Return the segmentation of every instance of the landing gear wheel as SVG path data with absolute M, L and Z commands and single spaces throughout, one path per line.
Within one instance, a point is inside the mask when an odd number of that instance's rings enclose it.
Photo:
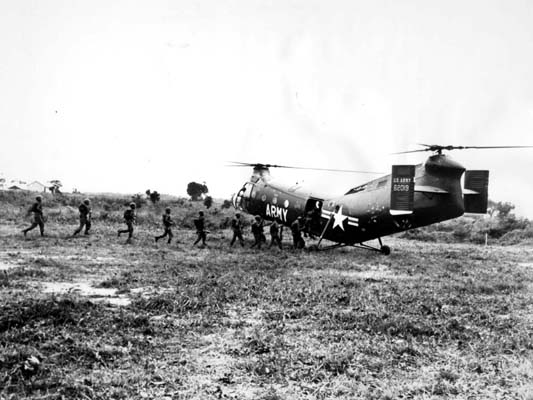
M 382 247 L 381 245 L 380 252 L 385 255 L 389 255 L 391 251 L 391 248 L 389 246 L 385 245 L 383 245 Z

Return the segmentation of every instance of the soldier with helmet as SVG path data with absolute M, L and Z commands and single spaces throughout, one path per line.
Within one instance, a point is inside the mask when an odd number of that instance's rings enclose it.
M 91 228 L 91 213 L 90 200 L 86 199 L 79 205 L 79 213 L 80 225 L 75 231 L 72 236 L 74 236 L 80 233 L 85 226 L 85 235 L 89 235 L 89 231 Z
M 122 233 L 127 233 L 129 234 L 126 243 L 131 243 L 131 240 L 133 236 L 133 232 L 134 230 L 133 225 L 135 224 L 136 220 L 136 212 L 135 214 L 136 205 L 133 201 L 129 204 L 129 208 L 125 211 L 123 216 L 125 222 L 127 226 L 127 229 L 122 230 L 118 230 L 118 234 L 119 238 Z
M 196 229 L 197 237 L 196 241 L 193 243 L 193 247 L 201 241 L 203 246 L 206 246 L 206 235 L 207 231 L 205 229 L 205 218 L 204 213 L 203 211 L 199 211 L 199 215 L 197 219 L 194 220 L 194 224 Z
M 301 233 L 304 227 L 303 226 L 303 216 L 299 216 L 291 225 L 291 230 L 293 238 L 293 248 L 296 249 L 301 249 L 305 248 L 305 242 L 303 238 L 302 237 Z
M 254 237 L 254 242 L 251 247 L 252 248 L 256 246 L 259 250 L 261 247 L 262 242 L 266 241 L 266 237 L 265 239 L 263 228 L 264 229 L 263 225 L 263 221 L 259 215 L 258 215 L 256 216 L 255 217 L 255 221 L 252 223 L 251 230 Z
M 282 249 L 282 240 L 281 236 L 283 232 L 283 225 L 279 225 L 275 219 L 270 225 L 270 229 L 269 227 L 271 238 L 271 242 L 269 246 L 270 249 L 275 243 L 279 248 L 280 249 Z
M 231 228 L 233 232 L 233 236 L 231 241 L 230 243 L 230 247 L 232 247 L 236 240 L 237 239 L 238 239 L 240 244 L 244 247 L 244 240 L 242 235 L 243 223 L 239 213 L 235 213 L 235 217 L 231 222 Z
M 171 208 L 167 207 L 165 211 L 165 214 L 163 214 L 162 219 L 164 228 L 164 232 L 162 235 L 158 236 L 155 237 L 155 242 L 157 243 L 159 239 L 161 239 L 167 236 L 168 234 L 168 242 L 166 243 L 170 244 L 173 237 L 173 233 L 172 232 L 171 227 L 175 225 L 176 224 L 172 221 L 171 212 Z
M 34 229 L 35 227 L 39 226 L 41 236 L 44 236 L 44 219 L 42 207 L 42 196 L 38 195 L 35 199 L 36 201 L 29 210 L 27 214 L 33 213 L 33 220 L 31 226 L 24 230 L 23 231 L 24 237 L 30 231 Z

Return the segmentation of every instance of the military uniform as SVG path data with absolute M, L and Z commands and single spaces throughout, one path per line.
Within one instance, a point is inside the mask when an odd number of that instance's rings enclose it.
M 164 232 L 162 235 L 158 236 L 155 237 L 155 242 L 167 236 L 168 234 L 168 239 L 167 243 L 170 244 L 173 237 L 173 234 L 171 228 L 171 227 L 176 224 L 172 221 L 172 218 L 170 214 L 170 210 L 166 210 L 168 211 L 162 216 L 162 220 L 164 228 Z
M 270 226 L 271 244 L 270 242 L 269 248 L 270 248 L 276 243 L 280 249 L 282 249 L 281 236 L 280 236 L 282 232 L 282 226 L 280 229 L 280 227 L 276 221 L 274 221 Z
M 135 206 L 135 204 L 131 204 L 129 209 L 127 209 L 124 213 L 123 217 L 126 224 L 127 225 L 127 229 L 123 230 L 118 230 L 118 236 L 119 236 L 123 233 L 128 233 L 128 238 L 126 242 L 126 243 L 130 243 L 133 236 L 134 227 L 133 226 L 136 221 Z
M 244 246 L 244 240 L 242 234 L 243 223 L 241 219 L 239 214 L 237 214 L 235 218 L 232 220 L 231 224 L 231 228 L 233 232 L 233 236 L 231 241 L 230 244 L 230 248 L 235 242 L 237 238 L 242 246 Z
M 39 226 L 41 236 L 44 236 L 44 219 L 42 207 L 42 201 L 40 196 L 36 198 L 36 202 L 35 202 L 27 213 L 33 213 L 33 220 L 31 226 L 24 230 L 23 229 L 24 237 L 30 231 Z
M 310 210 L 305 214 L 305 218 L 303 230 L 305 236 L 310 238 L 313 239 L 315 238 L 313 234 L 311 233 L 313 225 L 314 214 L 315 212 L 314 210 Z
M 254 242 L 251 247 L 252 248 L 256 246 L 259 250 L 261 247 L 262 242 L 266 241 L 266 239 L 263 232 L 263 224 L 260 218 L 261 217 L 256 217 L 254 222 L 251 227 L 251 230 L 254 237 Z
M 301 249 L 305 247 L 305 242 L 302 237 L 301 233 L 302 227 L 300 222 L 300 218 L 297 218 L 291 225 L 291 230 L 293 238 L 293 247 L 296 249 Z
M 197 232 L 197 238 L 193 245 L 195 245 L 201 241 L 204 246 L 206 245 L 206 239 L 205 222 L 205 218 L 203 214 L 203 212 L 200 212 L 198 218 L 194 220 L 195 225 Z
M 91 227 L 91 209 L 89 201 L 84 201 L 79 207 L 79 214 L 80 224 L 79 228 L 75 231 L 73 235 L 76 235 L 80 233 L 85 226 L 85 235 L 88 235 Z

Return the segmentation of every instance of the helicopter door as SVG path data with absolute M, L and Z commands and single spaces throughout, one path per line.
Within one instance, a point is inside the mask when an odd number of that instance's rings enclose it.
M 305 210 L 305 216 L 306 224 L 308 224 L 308 227 L 311 232 L 321 232 L 321 215 L 322 211 L 323 199 L 313 198 L 309 198 L 306 203 Z

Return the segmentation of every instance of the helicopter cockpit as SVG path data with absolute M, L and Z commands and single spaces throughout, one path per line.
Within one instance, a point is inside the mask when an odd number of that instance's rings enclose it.
M 243 186 L 233 197 L 233 206 L 237 209 L 244 211 L 246 210 L 248 203 L 251 197 L 252 192 L 254 187 L 254 183 L 250 182 L 246 182 Z

